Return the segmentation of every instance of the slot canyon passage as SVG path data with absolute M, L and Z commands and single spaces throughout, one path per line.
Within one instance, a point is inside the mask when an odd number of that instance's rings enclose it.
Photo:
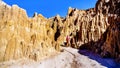
M 71 6 L 68 10 L 68 12 L 65 18 L 61 17 L 58 15 L 54 17 L 49 18 L 45 18 L 42 14 L 39 14 L 35 13 L 30 19 L 27 15 L 26 11 L 16 5 L 10 6 L 8 5 L 4 2 L 0 0 L 0 68 L 120 68 L 120 0 L 98 0 L 94 8 L 92 8 L 85 10 L 79 10 L 75 8 L 71 8 Z

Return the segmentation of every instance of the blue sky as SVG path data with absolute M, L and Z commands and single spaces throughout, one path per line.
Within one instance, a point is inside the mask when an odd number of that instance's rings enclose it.
M 86 9 L 94 7 L 97 0 L 2 0 L 5 2 L 10 5 L 16 4 L 20 7 L 26 10 L 29 17 L 33 16 L 34 12 L 36 12 L 43 15 L 44 16 L 48 18 L 51 17 L 56 16 L 58 14 L 61 16 L 66 16 L 69 6 L 70 7 L 81 9 Z

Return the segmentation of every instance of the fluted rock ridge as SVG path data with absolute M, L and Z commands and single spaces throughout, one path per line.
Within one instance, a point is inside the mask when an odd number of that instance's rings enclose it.
M 107 29 L 105 33 L 102 35 L 100 40 L 96 43 L 95 42 L 95 46 L 99 47 L 99 53 L 104 57 L 110 57 L 120 59 L 120 5 L 119 7 L 120 3 L 120 0 L 99 0 L 97 4 L 99 8 L 100 6 L 101 5 L 102 12 L 105 12 L 106 15 L 108 15 L 108 22 L 110 25 Z M 97 47 L 96 49 L 98 49 Z
M 120 44 L 119 40 L 120 42 L 120 36 L 119 38 L 120 34 L 120 29 L 119 31 L 120 27 L 120 9 L 119 4 L 120 6 L 120 0 L 98 0 L 98 3 L 97 1 L 95 9 L 96 13 L 100 13 L 99 12 L 103 14 L 105 16 L 107 16 L 107 20 L 108 24 L 109 24 L 107 28 L 103 34 L 101 34 L 101 38 L 97 41 L 92 41 L 85 44 L 80 48 L 86 48 L 94 51 L 95 52 L 99 53 L 100 54 L 102 55 L 100 56 L 106 57 L 110 57 L 120 59 L 120 50 L 119 52 L 120 48 Z M 103 23 L 105 23 L 104 21 Z
M 53 53 L 55 53 L 55 49 L 58 50 L 59 50 L 59 46 L 57 44 L 54 40 L 54 36 L 55 32 L 50 26 L 50 21 L 44 17 L 40 14 L 35 14 L 34 17 L 30 18 L 28 18 L 28 17 L 25 10 L 21 8 L 20 9 L 17 5 L 9 6 L 3 2 L 1 0 L 0 3 L 0 61 L 5 61 L 13 59 L 19 59 L 24 57 L 36 60 L 40 60 L 43 56 L 44 57 L 51 55 Z

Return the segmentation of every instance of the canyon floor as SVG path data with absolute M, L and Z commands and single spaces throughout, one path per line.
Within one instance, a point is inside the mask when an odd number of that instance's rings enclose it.
M 87 50 L 79 50 L 69 47 L 63 47 L 62 50 L 62 52 L 56 53 L 51 56 L 47 58 L 41 59 L 41 61 L 35 61 L 28 59 L 25 58 L 17 60 L 12 60 L 5 62 L 0 63 L 0 68 L 120 68 L 120 64 L 115 62 L 114 59 L 108 58 L 103 58 L 97 54 L 94 53 Z
M 17 61 L 13 60 L 6 62 L 0 63 L 0 68 L 105 68 L 110 67 L 108 68 L 113 67 L 115 67 L 115 63 L 111 60 L 104 60 L 97 56 L 95 58 L 95 55 L 91 53 L 89 53 L 86 51 L 79 51 L 79 50 L 68 47 L 63 47 L 62 50 L 63 48 L 62 52 L 61 52 L 49 57 L 49 58 L 44 59 L 40 61 L 36 61 L 38 62 L 31 60 L 27 59 L 23 58 L 25 59 L 15 60 Z M 82 55 L 82 53 L 86 54 L 86 55 Z M 98 62 L 100 61 L 103 63 Z M 87 55 L 88 53 L 90 55 Z M 96 60 L 97 59 L 99 60 Z M 104 65 L 105 64 L 107 65 Z

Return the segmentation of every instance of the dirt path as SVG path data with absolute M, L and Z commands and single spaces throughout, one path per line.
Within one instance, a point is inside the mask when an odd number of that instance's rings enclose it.
M 107 68 L 101 65 L 97 62 L 94 60 L 90 59 L 86 56 L 82 55 L 78 53 L 78 50 L 71 48 L 67 47 L 69 48 L 63 48 L 63 52 L 62 52 L 59 54 L 53 57 L 48 58 L 44 60 L 37 62 L 30 60 L 25 59 L 23 60 L 24 59 L 16 61 L 11 61 L 3 63 L 0 63 L 0 68 Z

